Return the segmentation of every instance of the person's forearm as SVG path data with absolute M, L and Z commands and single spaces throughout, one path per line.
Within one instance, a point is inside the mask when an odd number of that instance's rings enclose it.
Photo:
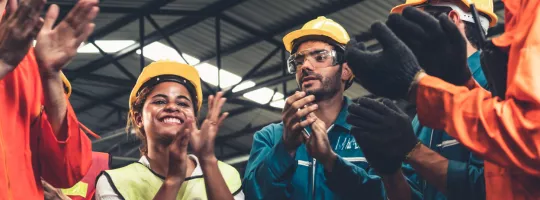
M 41 79 L 42 81 L 45 100 L 45 110 L 52 128 L 58 140 L 63 140 L 67 137 L 66 126 L 66 122 L 67 102 L 64 92 L 63 84 L 59 72 L 54 74 L 42 74 Z
M 395 173 L 390 175 L 381 175 L 387 195 L 388 199 L 392 200 L 395 199 L 411 199 L 411 189 L 408 182 L 407 181 L 401 170 L 399 170 Z
M 175 200 L 177 196 L 181 186 L 184 181 L 184 178 L 176 178 L 166 177 L 162 185 L 157 193 L 154 197 L 153 199 L 156 200 Z
M 447 173 L 448 165 L 448 160 L 424 145 L 421 145 L 419 148 L 412 152 L 410 157 L 407 161 L 415 170 L 416 172 L 430 184 L 435 186 L 441 193 L 446 194 Z
M 204 179 L 206 190 L 206 192 L 208 199 L 213 200 L 221 199 L 225 200 L 230 199 L 228 200 L 233 200 L 234 198 L 225 181 L 218 167 L 218 160 L 214 158 L 215 159 L 201 159 L 200 161 L 202 170 L 204 175 Z
M 7 64 L 1 60 L 0 61 L 0 80 L 1 80 L 15 68 L 15 67 L 8 64 Z

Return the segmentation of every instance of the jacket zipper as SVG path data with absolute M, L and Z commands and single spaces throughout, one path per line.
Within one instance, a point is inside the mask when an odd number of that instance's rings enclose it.
M 315 199 L 315 182 L 316 166 L 316 160 L 317 159 L 313 158 L 313 163 L 312 178 L 313 182 L 312 183 L 312 198 L 310 199 Z
M 315 190 L 316 176 L 316 162 L 317 161 L 314 157 L 313 159 L 312 166 L 312 190 L 311 199 L 315 199 L 315 194 L 316 194 Z M 332 124 L 327 130 L 327 138 L 330 131 L 334 126 L 334 124 Z

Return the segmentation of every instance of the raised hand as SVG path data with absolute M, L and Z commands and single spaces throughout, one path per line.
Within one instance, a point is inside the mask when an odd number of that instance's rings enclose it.
M 455 85 L 464 85 L 472 76 L 467 64 L 467 56 L 466 41 L 462 34 L 456 26 L 448 17 L 445 13 L 436 18 L 429 14 L 413 7 L 404 8 L 403 15 L 397 14 L 390 15 L 386 23 L 391 30 L 410 48 L 418 59 L 419 64 L 425 71 L 429 75 L 435 76 Z
M 27 54 L 37 34 L 43 25 L 43 21 L 40 17 L 40 13 L 46 2 L 45 0 L 22 0 L 19 6 L 16 0 L 8 0 L 8 9 L 5 15 L 0 22 L 0 62 L 9 66 L 11 71 L 15 68 Z
M 217 161 L 214 150 L 215 143 L 215 139 L 219 130 L 219 128 L 224 120 L 228 115 L 228 113 L 221 114 L 222 107 L 226 101 L 226 98 L 222 98 L 223 94 L 222 92 L 218 92 L 215 97 L 211 94 L 208 98 L 208 112 L 206 117 L 202 123 L 200 130 L 196 128 L 195 121 L 193 123 L 193 128 L 191 132 L 191 142 L 190 142 L 193 152 L 198 158 L 201 162 L 210 161 Z
M 407 114 L 402 111 L 393 103 L 387 99 L 380 101 L 364 97 L 359 99 L 357 103 L 349 106 L 349 114 L 347 118 L 347 122 L 352 125 L 351 132 L 364 153 L 366 158 L 370 164 L 378 173 L 385 174 L 391 174 L 397 171 L 401 167 L 401 163 L 405 160 L 406 156 L 415 146 L 419 142 L 409 121 Z
M 330 168 L 326 170 L 331 171 L 331 165 L 332 167 L 337 155 L 333 151 L 328 138 L 326 126 L 324 122 L 316 117 L 314 113 L 310 113 L 307 117 L 308 120 L 312 120 L 314 121 L 311 125 L 312 133 L 308 136 L 304 134 L 304 137 L 306 141 L 305 145 L 309 155 L 310 155 L 320 161 L 326 168 Z
M 59 13 L 59 7 L 56 5 L 51 5 L 47 13 L 43 27 L 38 35 L 35 50 L 37 61 L 42 73 L 57 75 L 59 71 L 71 61 L 76 54 L 78 49 L 82 42 L 86 40 L 93 31 L 95 24 L 92 22 L 97 15 L 99 10 L 98 5 L 98 0 L 80 0 L 62 21 L 55 27 L 53 27 Z
M 410 87 L 415 77 L 421 69 L 412 51 L 383 23 L 377 22 L 371 25 L 371 29 L 373 34 L 383 47 L 383 50 L 379 52 L 369 52 L 362 43 L 358 43 L 353 39 L 347 44 L 345 56 L 349 66 L 364 88 L 376 95 L 395 99 L 400 98 L 407 99 Z
M 282 112 L 282 120 L 284 124 L 284 129 L 282 138 L 284 145 L 288 152 L 292 155 L 296 153 L 296 149 L 304 142 L 303 129 L 308 126 L 315 122 L 315 119 L 301 119 L 314 111 L 318 108 L 317 104 L 311 104 L 315 99 L 315 95 L 310 95 L 306 96 L 306 92 L 297 92 L 293 95 L 287 98 L 284 108 Z
M 169 153 L 169 169 L 167 173 L 167 179 L 171 179 L 178 180 L 180 182 L 184 180 L 187 172 L 188 152 L 187 148 L 191 138 L 191 132 L 193 128 L 192 123 L 195 120 L 191 117 L 187 117 L 186 119 L 177 133 L 174 140 L 168 147 Z

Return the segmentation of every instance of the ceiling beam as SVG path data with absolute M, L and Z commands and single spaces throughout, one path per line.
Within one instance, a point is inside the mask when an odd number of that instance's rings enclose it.
M 92 61 L 83 66 L 76 69 L 72 78 L 74 80 L 79 77 L 92 72 L 100 69 L 106 66 L 115 60 L 121 59 L 133 53 L 137 50 L 141 48 L 141 42 L 137 40 L 137 42 L 115 53 L 109 54 L 109 56 L 100 58 Z M 147 45 L 162 39 L 164 35 L 171 35 L 175 33 L 179 32 L 199 23 L 207 19 L 209 17 L 192 16 L 188 16 L 175 21 L 171 23 L 166 26 L 162 27 L 163 35 L 159 31 L 155 31 L 144 37 L 143 45 Z M 225 1 L 219 1 L 208 6 L 200 10 L 202 12 L 211 12 L 218 13 L 222 12 L 243 2 L 247 0 L 229 0 Z
M 88 81 L 92 81 L 102 83 L 106 83 L 112 85 L 116 87 L 122 87 L 131 88 L 135 85 L 135 81 L 130 80 L 121 78 L 103 75 L 101 75 L 90 73 L 92 74 L 87 74 L 83 77 L 80 78 Z M 73 71 L 68 69 L 63 69 L 62 71 L 68 78 L 72 76 L 73 75 Z
M 155 15 L 178 16 L 213 16 L 214 14 L 215 13 L 202 12 L 195 10 L 181 10 L 161 8 L 162 9 L 157 9 L 148 11 L 147 14 Z M 101 13 L 108 14 L 126 14 L 135 13 L 140 11 L 140 8 L 134 7 L 107 6 L 99 6 L 100 10 L 99 12 Z M 67 11 L 71 10 L 74 6 L 75 5 L 63 4 L 57 4 L 60 8 L 61 11 Z
M 295 76 L 293 75 L 289 75 L 285 76 L 281 76 L 276 78 L 274 78 L 257 83 L 256 84 L 254 87 L 249 88 L 239 91 L 238 91 L 227 96 L 227 98 L 233 99 L 236 98 L 243 96 L 246 93 L 260 89 L 266 87 L 268 87 L 295 79 Z
M 298 16 L 292 17 L 289 23 L 284 23 L 280 26 L 273 28 L 267 32 L 263 33 L 258 33 L 256 37 L 249 38 L 236 44 L 228 48 L 222 50 L 221 56 L 226 56 L 245 48 L 265 40 L 264 38 L 272 38 L 276 35 L 280 34 L 293 28 L 301 25 L 319 16 L 323 16 L 328 15 L 343 9 L 347 8 L 356 4 L 364 0 L 341 0 L 336 2 L 321 3 L 319 7 L 315 8 L 304 13 L 298 13 Z M 212 52 L 212 54 L 201 58 L 201 63 L 206 62 L 212 60 L 216 58 L 216 54 Z
M 75 108 L 75 110 L 77 113 L 81 113 L 93 108 L 97 106 L 103 104 L 111 102 L 109 101 L 113 101 L 116 99 L 124 96 L 129 94 L 131 91 L 131 89 L 125 89 L 123 90 L 118 92 L 118 91 L 112 93 L 102 98 L 97 98 L 89 103 L 83 105 L 77 108 Z
M 95 101 L 99 101 L 99 99 L 91 95 L 81 92 L 77 90 L 72 90 L 72 93 L 75 95 L 79 96 L 88 100 Z M 127 112 L 128 110 L 129 109 L 123 106 L 118 105 L 112 102 L 104 102 L 103 104 L 110 107 L 115 109 L 118 110 Z M 75 110 L 78 112 L 81 110 Z
M 283 46 L 282 42 L 279 41 L 275 39 L 271 36 L 269 36 L 262 32 L 231 17 L 225 14 L 220 14 L 220 18 L 228 23 L 253 35 L 261 38 L 266 41 L 279 47 Z
M 234 133 L 229 134 L 222 136 L 218 136 L 216 139 L 216 144 L 222 144 L 228 141 L 239 137 L 244 136 L 248 134 L 252 134 L 260 130 L 266 126 L 273 123 L 280 123 L 281 121 L 282 120 L 278 120 L 270 123 L 266 123 L 255 127 L 249 126 L 246 127 L 241 130 Z

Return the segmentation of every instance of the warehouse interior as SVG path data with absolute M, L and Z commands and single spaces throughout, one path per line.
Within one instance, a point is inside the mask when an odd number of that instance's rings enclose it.
M 368 32 L 371 24 L 377 20 L 384 20 L 392 7 L 401 4 L 406 0 L 313 0 L 309 1 L 261 0 L 101 0 L 95 31 L 81 47 L 77 56 L 64 71 L 71 83 L 73 89 L 70 101 L 80 121 L 102 137 L 92 139 L 93 151 L 109 152 L 113 157 L 113 164 L 117 167 L 138 160 L 140 142 L 131 130 L 125 131 L 129 95 L 141 70 L 152 61 L 167 59 L 194 65 L 202 77 L 204 98 L 218 91 L 225 91 L 228 99 L 223 111 L 231 113 L 221 128 L 216 141 L 216 154 L 219 159 L 236 167 L 242 174 L 250 151 L 254 133 L 270 123 L 279 123 L 285 98 L 298 90 L 294 75 L 286 73 L 285 60 L 289 55 L 284 49 L 282 39 L 285 34 L 300 27 L 306 22 L 319 16 L 325 16 L 343 25 L 350 35 L 368 44 L 371 51 L 381 48 Z M 500 35 L 504 30 L 503 2 L 496 0 L 494 7 L 500 23 L 488 31 L 489 36 Z M 48 4 L 58 4 L 61 9 L 61 15 L 65 15 L 75 5 L 73 0 L 49 0 Z M 369 93 L 356 83 L 344 93 L 353 100 Z M 415 107 L 401 101 L 400 105 L 413 116 Z M 199 116 L 205 116 L 205 104 Z

